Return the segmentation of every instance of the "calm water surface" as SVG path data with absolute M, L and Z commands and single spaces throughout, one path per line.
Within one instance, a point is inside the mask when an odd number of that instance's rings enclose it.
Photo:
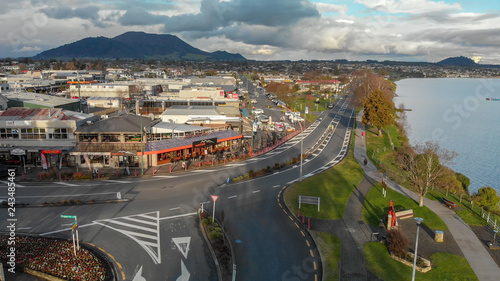
M 493 97 L 500 98 L 500 79 L 429 78 L 425 79 L 406 79 L 397 82 L 397 97 L 395 101 L 396 106 L 402 103 L 407 108 L 413 110 L 407 113 L 408 122 L 411 127 L 408 134 L 411 143 L 428 140 L 438 140 L 444 148 L 455 151 L 459 154 L 451 168 L 468 176 L 471 180 L 470 193 L 476 192 L 480 187 L 487 186 L 493 187 L 500 191 L 500 101 L 487 101 L 485 97 Z

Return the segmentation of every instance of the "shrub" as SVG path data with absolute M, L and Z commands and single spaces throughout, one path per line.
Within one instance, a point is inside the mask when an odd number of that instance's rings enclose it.
M 261 174 L 265 174 L 269 171 L 266 169 L 262 169 L 261 172 Z
M 271 171 L 271 167 L 269 166 L 267 166 L 267 171 Z
M 280 164 L 279 163 L 275 163 L 274 165 L 274 169 L 279 169 L 280 168 Z
M 500 197 L 499 197 L 497 192 L 494 188 L 490 187 L 483 187 L 478 190 L 478 191 L 473 197 L 473 199 L 478 205 L 483 206 L 488 210 L 497 210 L 500 202 Z
M 214 230 L 218 232 L 222 232 L 222 229 L 219 227 L 215 227 Z
M 405 252 L 409 245 L 409 241 L 407 237 L 405 236 L 403 232 L 397 229 L 392 229 L 387 231 L 387 246 L 390 252 L 392 252 L 395 256 L 403 258 L 405 257 Z
M 206 218 L 202 220 L 202 224 L 205 225 L 209 225 L 210 224 L 210 220 L 207 218 Z
M 250 170 L 249 173 L 248 172 L 250 178 L 254 176 L 254 171 L 252 170 Z
M 212 239 L 212 240 L 217 238 L 218 234 L 219 233 L 215 231 L 211 231 L 209 234 L 209 238 Z
M 75 201 L 74 200 L 70 200 L 70 204 L 74 205 L 75 203 Z
M 200 212 L 200 217 L 202 220 L 206 218 L 207 218 L 208 215 L 206 211 L 205 211 L 201 213 Z
M 250 177 L 249 173 L 244 173 L 243 177 L 244 179 L 248 179 Z
M 77 204 L 79 205 L 83 203 L 82 202 L 81 200 L 77 200 Z
M 67 200 L 63 200 L 62 204 L 64 205 L 68 204 Z

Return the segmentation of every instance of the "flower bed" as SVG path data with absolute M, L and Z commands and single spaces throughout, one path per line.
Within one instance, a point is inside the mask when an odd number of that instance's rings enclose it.
M 431 263 L 431 261 L 421 257 L 417 257 L 417 259 L 416 270 L 423 273 L 429 272 L 432 268 Z M 402 258 L 395 255 L 391 253 L 391 258 L 411 267 L 413 267 L 414 255 L 413 253 L 409 252 L 405 252 L 405 258 Z

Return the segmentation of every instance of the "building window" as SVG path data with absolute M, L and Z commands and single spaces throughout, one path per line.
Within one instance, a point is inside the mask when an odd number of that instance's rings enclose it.
M 54 132 L 52 135 L 54 139 L 68 139 L 68 131 L 70 131 L 66 128 L 56 128 L 55 127 Z
M 98 140 L 98 135 L 96 134 L 80 134 L 79 137 L 79 142 L 97 142 Z
M 3 139 L 19 139 L 19 135 L 20 129 L 12 128 L 4 128 L 0 129 L 0 137 Z
M 21 131 L 21 138 L 24 139 L 46 139 L 46 130 L 42 128 L 22 128 Z
M 130 134 L 132 135 L 128 135 L 125 137 L 125 141 L 128 142 L 140 142 L 141 140 L 141 134 Z
M 102 134 L 102 142 L 120 142 L 120 135 L 118 134 Z

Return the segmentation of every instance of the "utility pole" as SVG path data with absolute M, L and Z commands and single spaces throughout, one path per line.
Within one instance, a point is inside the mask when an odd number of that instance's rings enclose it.
M 79 72 L 77 69 L 77 73 L 78 87 L 78 91 L 79 107 L 81 113 L 82 111 L 82 103 L 81 98 L 80 83 Z
M 143 133 L 142 116 L 141 114 L 140 117 L 140 127 L 141 133 L 141 145 L 140 143 L 141 149 L 141 175 L 144 175 L 144 150 Z

